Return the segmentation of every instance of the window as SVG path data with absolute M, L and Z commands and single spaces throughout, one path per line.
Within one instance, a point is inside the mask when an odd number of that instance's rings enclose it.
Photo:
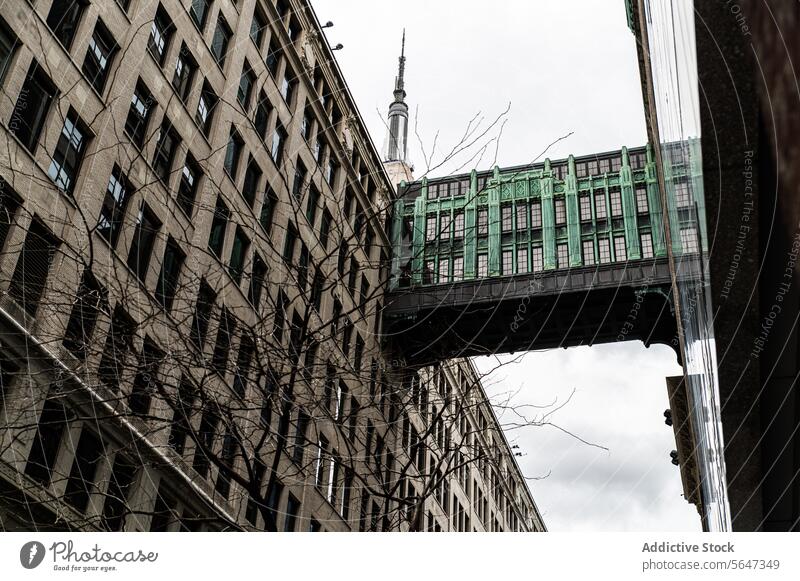
M 252 208 L 255 202 L 258 187 L 261 180 L 262 172 L 251 154 L 249 159 L 245 174 L 242 190 L 242 194 L 250 207 Z
M 79 512 L 84 514 L 88 504 L 90 493 L 93 491 L 97 469 L 105 455 L 102 444 L 98 437 L 88 429 L 83 429 L 78 441 L 73 462 L 67 482 L 64 495 L 64 500 Z
M 285 263 L 292 265 L 298 236 L 297 228 L 290 222 L 287 226 L 282 257 Z
M 588 266 L 596 264 L 594 247 L 594 242 L 590 240 L 582 241 L 582 250 L 583 264 Z
M 332 153 L 329 157 L 325 173 L 325 178 L 327 182 L 332 188 L 334 187 L 339 167 L 338 163 Z
M 586 161 L 587 168 L 587 172 L 589 176 L 594 176 L 600 174 L 598 162 L 597 160 L 592 160 L 587 162 Z
M 241 227 L 237 225 L 234 237 L 229 264 L 229 273 L 237 285 L 241 283 L 246 257 L 250 245 L 250 241 Z
M 171 310 L 178 286 L 178 282 L 183 264 L 184 264 L 186 256 L 176 241 L 170 236 L 167 242 L 156 288 L 155 295 L 158 301 L 167 311 Z
M 213 445 L 219 421 L 219 415 L 213 404 L 208 403 L 206 406 L 201 417 L 197 435 L 197 444 L 193 461 L 193 469 L 201 476 L 205 478 L 208 474 L 209 463 L 209 459 L 208 455 Z
M 569 259 L 568 244 L 557 244 L 556 248 L 557 254 L 557 268 L 569 268 Z
M 576 163 L 575 165 L 576 173 L 576 177 L 578 178 L 582 178 L 587 177 L 588 173 L 587 172 L 587 166 L 585 162 L 581 162 L 583 163 Z
M 267 265 L 259 255 L 255 253 L 253 263 L 253 267 L 250 285 L 248 293 L 248 299 L 253 306 L 258 310 L 260 306 L 260 302 L 262 293 L 266 279 L 267 269 Z
M 248 335 L 244 334 L 240 341 L 233 386 L 236 393 L 239 397 L 244 398 L 251 370 L 252 362 L 255 352 L 255 344 L 252 338 Z
M 210 250 L 218 257 L 222 257 L 222 251 L 224 246 L 227 224 L 230 214 L 228 209 L 220 197 L 217 201 L 214 212 L 214 216 L 212 222 L 208 245 Z
M 138 470 L 138 465 L 121 453 L 117 453 L 113 465 L 104 504 L 102 515 L 102 522 L 105 529 L 109 531 L 119 531 L 123 529 L 126 515 L 129 511 L 126 507 Z
M 531 204 L 531 229 L 537 229 L 542 227 L 542 214 L 541 203 L 538 201 L 533 201 Z
M 296 421 L 294 440 L 292 454 L 292 458 L 297 465 L 302 465 L 305 446 L 307 441 L 306 436 L 307 429 L 310 422 L 310 416 L 301 409 L 298 413 L 297 423 Z
M 482 278 L 488 276 L 488 254 L 477 254 L 477 277 Z
M 250 26 L 250 37 L 257 47 L 261 48 L 265 30 L 267 26 L 267 19 L 259 7 L 256 6 Z
M 609 172 L 610 170 L 610 160 L 608 159 L 600 159 L 599 162 L 599 173 L 601 174 L 605 174 Z
M 156 14 L 151 26 L 151 32 L 148 43 L 148 49 L 159 65 L 163 65 L 164 58 L 168 48 L 174 28 L 172 21 L 163 6 L 159 4 Z
M 35 61 L 31 66 L 26 77 L 8 124 L 9 128 L 29 151 L 34 151 L 44 125 L 49 109 L 57 91 L 50 80 Z
M 621 157 L 617 156 L 610 159 L 610 168 L 611 172 L 619 172 L 621 168 Z
M 236 323 L 233 317 L 228 310 L 223 308 L 221 314 L 214 348 L 211 361 L 211 365 L 215 370 L 224 375 L 226 370 L 232 337 L 235 331 Z
M 532 272 L 541 272 L 544 268 L 543 250 L 542 246 L 532 247 Z
M 618 189 L 609 191 L 609 196 L 611 209 L 611 213 L 612 217 L 617 217 L 622 216 L 622 206 L 621 193 Z
M 607 218 L 607 211 L 605 197 L 604 193 L 600 192 L 594 193 L 595 211 L 595 215 L 598 220 Z
M 259 222 L 267 234 L 270 233 L 278 200 L 277 196 L 271 186 L 268 183 L 267 186 L 260 214 Z
M 53 470 L 55 466 L 62 439 L 67 422 L 64 407 L 60 402 L 54 399 L 48 398 L 44 403 L 34 435 L 32 446 L 26 463 L 25 474 L 46 487 L 50 485 Z
M 625 238 L 624 236 L 618 236 L 614 238 L 614 245 L 616 261 L 627 261 Z
M 501 274 L 505 275 L 509 275 L 514 273 L 513 268 L 513 251 L 509 249 L 507 250 L 503 249 L 501 253 Z
M 445 283 L 449 282 L 449 270 L 450 262 L 448 258 L 443 258 L 439 260 L 438 279 L 438 283 Z
M 584 194 L 579 197 L 580 221 L 591 221 L 592 217 L 590 196 L 588 194 Z
M 180 51 L 177 58 L 172 83 L 173 87 L 181 100 L 185 103 L 190 92 L 193 79 L 198 69 L 198 65 L 185 43 L 182 43 Z
M 302 162 L 298 160 L 296 164 L 294 177 L 292 187 L 292 194 L 298 202 L 301 200 L 303 193 L 303 189 L 307 172 L 306 168 Z
M 330 212 L 326 208 L 323 213 L 322 219 L 320 227 L 320 244 L 323 249 L 327 249 L 332 221 L 332 216 Z
M 681 228 L 680 233 L 681 241 L 683 252 L 688 253 L 695 253 L 699 251 L 698 239 L 696 230 L 692 227 L 687 228 Z
M 82 14 L 88 3 L 86 0 L 54 0 L 47 17 L 46 22 L 48 26 L 53 32 L 55 36 L 68 51 L 74 38 L 77 29 L 79 25 Z
M 63 343 L 65 348 L 71 352 L 75 357 L 81 360 L 85 360 L 87 347 L 93 335 L 99 311 L 107 309 L 107 292 L 97 281 L 91 272 L 87 268 L 82 276 L 71 311 L 65 332 Z
M 237 131 L 231 127 L 231 129 L 225 155 L 224 166 L 226 171 L 231 178 L 235 182 L 241 155 L 244 145 L 244 141 Z
M 319 190 L 312 183 L 309 188 L 309 191 L 306 208 L 306 217 L 313 228 L 317 211 L 320 194 Z
M 440 226 L 438 236 L 443 242 L 449 242 L 451 233 L 451 215 L 449 211 L 443 211 L 440 215 Z
M 525 202 L 518 202 L 516 205 L 516 222 L 517 230 L 520 231 L 527 229 L 528 206 Z
M 452 278 L 453 282 L 459 282 L 463 280 L 464 272 L 464 258 L 460 256 L 453 258 L 453 276 Z
M 127 355 L 133 350 L 133 338 L 136 328 L 134 322 L 119 304 L 113 312 L 110 328 L 107 335 L 101 359 L 98 368 L 98 378 L 102 384 L 118 393 L 121 376 L 125 368 Z
M 48 169 L 48 176 L 60 190 L 68 194 L 72 194 L 88 136 L 88 130 L 71 107 L 66 118 Z
M 301 122 L 300 133 L 304 140 L 308 141 L 311 135 L 313 125 L 314 121 L 314 117 L 313 112 L 308 105 L 307 105 L 304 111 L 303 116 Z
M 458 239 L 463 238 L 464 234 L 464 228 L 465 220 L 463 211 L 457 211 L 454 213 L 453 228 L 453 238 Z
M 654 254 L 652 234 L 648 233 L 642 233 L 640 238 L 641 244 L 641 250 L 642 258 L 653 258 Z
M 678 208 L 686 208 L 691 206 L 691 196 L 688 182 L 682 181 L 674 184 L 675 192 L 675 198 L 676 204 Z
M 174 128 L 166 116 L 160 128 L 153 160 L 153 167 L 158 178 L 167 185 L 169 180 L 175 154 L 180 144 L 181 140 L 180 136 Z
M 280 167 L 282 162 L 285 143 L 288 136 L 286 131 L 281 124 L 280 121 L 276 121 L 276 126 L 272 141 L 271 152 L 271 156 L 276 166 Z
M 19 43 L 15 35 L 10 29 L 4 21 L 0 18 L 0 86 L 3 82 L 7 71 L 10 65 L 11 59 Z
M 142 203 L 138 216 L 135 230 L 128 257 L 128 266 L 134 271 L 141 281 L 145 281 L 153 249 L 158 232 L 160 230 L 161 224 L 148 207 Z
M 637 212 L 640 214 L 645 214 L 649 211 L 647 194 L 647 190 L 645 186 L 641 186 L 636 188 L 635 192 L 636 198 Z
M 139 78 L 131 102 L 125 125 L 125 131 L 135 145 L 140 148 L 143 146 L 149 120 L 155 103 L 150 92 Z
M 639 170 L 644 168 L 646 163 L 646 152 L 636 152 L 634 153 L 630 153 L 630 162 L 631 168 L 635 170 Z
M 187 152 L 185 163 L 181 174 L 181 178 L 178 189 L 177 198 L 178 203 L 185 213 L 190 217 L 192 216 L 198 188 L 198 181 L 203 174 L 197 162 L 190 152 Z
M 511 232 L 513 230 L 512 215 L 513 210 L 512 205 L 508 204 L 501 207 L 501 229 L 503 233 Z
M 140 362 L 128 400 L 129 409 L 136 415 L 147 415 L 150 410 L 152 395 L 159 392 L 161 384 L 158 378 L 159 368 L 165 357 L 165 353 L 157 347 L 150 338 L 146 336 Z
M 566 223 L 566 214 L 565 199 L 554 199 L 555 217 L 555 225 L 562 225 Z
M 255 83 L 256 79 L 255 73 L 247 62 L 245 61 L 237 93 L 237 99 L 244 110 L 247 111 L 249 106 L 253 87 Z
M 325 156 L 326 146 L 324 139 L 319 133 L 315 142 L 313 154 L 315 160 L 317 164 L 321 164 Z
M 98 19 L 85 56 L 82 67 L 83 72 L 97 92 L 102 94 L 106 82 L 113 57 L 118 47 L 113 37 L 101 20 Z
M 190 15 L 197 26 L 202 31 L 205 24 L 210 4 L 210 0 L 192 0 L 189 10 Z
M 610 242 L 608 238 L 598 238 L 598 244 L 599 262 L 602 264 L 611 263 L 611 257 Z
M 195 346 L 201 349 L 205 342 L 212 311 L 216 298 L 216 292 L 208 285 L 206 281 L 201 279 L 200 286 L 193 319 L 190 337 Z
M 488 208 L 479 208 L 477 216 L 477 225 L 478 235 L 488 235 Z
M 218 19 L 211 45 L 211 51 L 214 58 L 220 68 L 224 67 L 225 60 L 227 55 L 229 42 L 232 35 L 231 31 L 224 19 L 220 16 Z
M 277 35 L 273 35 L 270 41 L 267 55 L 265 61 L 267 67 L 270 73 L 274 78 L 277 74 L 278 67 L 281 59 L 281 50 L 279 41 Z
M 35 316 L 42 295 L 46 284 L 53 257 L 58 247 L 59 243 L 46 227 L 35 218 L 31 224 L 26 236 L 7 292 L 31 317 Z
M 266 140 L 268 131 L 269 118 L 272 108 L 271 104 L 266 95 L 262 91 L 259 95 L 259 100 L 257 104 L 254 119 L 254 126 L 259 136 L 262 140 Z
M 207 81 L 204 81 L 199 100 L 195 118 L 203 131 L 204 135 L 208 136 L 210 131 L 214 112 L 218 102 L 218 98 Z
M 527 248 L 517 248 L 517 273 L 523 274 L 528 272 L 528 252 Z
M 300 502 L 291 493 L 288 495 L 284 525 L 284 532 L 294 532 L 295 530 L 300 510 Z
M 287 65 L 280 87 L 280 92 L 287 105 L 291 107 L 297 83 L 296 79 L 293 78 L 293 74 Z

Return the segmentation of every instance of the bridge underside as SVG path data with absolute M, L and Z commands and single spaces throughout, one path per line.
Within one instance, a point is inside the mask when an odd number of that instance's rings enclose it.
M 642 340 L 645 344 L 658 343 L 673 345 L 677 330 L 669 299 L 671 284 L 669 266 L 665 258 L 537 273 L 420 288 L 393 293 L 384 311 L 386 326 L 385 331 L 409 363 L 422 365 L 448 358 L 595 344 L 627 340 Z

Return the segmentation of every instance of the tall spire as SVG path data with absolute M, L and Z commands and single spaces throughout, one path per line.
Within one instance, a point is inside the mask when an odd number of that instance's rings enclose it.
M 405 58 L 405 28 L 402 35 L 401 54 L 399 58 L 398 74 L 395 81 L 394 100 L 389 106 L 388 121 L 389 134 L 386 161 L 406 161 L 406 145 L 408 129 L 408 107 L 405 101 L 406 93 L 404 88 Z

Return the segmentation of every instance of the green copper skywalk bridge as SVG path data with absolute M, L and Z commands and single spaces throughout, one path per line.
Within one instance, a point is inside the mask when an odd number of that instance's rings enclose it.
M 670 301 L 671 278 L 664 224 L 669 219 L 673 254 L 678 260 L 698 260 L 701 244 L 696 227 L 702 208 L 691 199 L 689 183 L 699 172 L 690 167 L 686 150 L 692 143 L 677 144 L 670 153 L 676 194 L 662 201 L 652 151 L 649 146 L 542 163 L 401 184 L 392 220 L 392 287 L 385 311 L 386 331 L 410 361 L 426 362 L 451 357 L 637 339 L 672 344 L 677 331 Z

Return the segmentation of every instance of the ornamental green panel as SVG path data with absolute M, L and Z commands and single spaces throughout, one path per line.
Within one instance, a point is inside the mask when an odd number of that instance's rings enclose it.
M 494 179 L 495 183 L 491 186 L 487 186 L 488 202 L 488 232 L 489 276 L 497 276 L 501 275 L 500 268 L 501 234 L 500 209 L 500 196 L 501 188 L 499 182 L 498 168 L 496 166 Z
M 546 177 L 541 179 L 542 230 L 543 242 L 544 269 L 552 269 L 556 267 L 555 241 L 555 225 L 553 195 L 553 181 L 552 177 Z
M 470 185 L 465 207 L 464 269 L 464 276 L 467 280 L 475 278 L 476 274 L 477 232 L 477 208 L 478 204 L 477 185 L 477 172 L 473 169 L 470 176 Z
M 637 211 L 634 191 L 632 170 L 628 164 L 624 164 L 620 171 L 620 182 L 626 245 L 627 259 L 641 259 L 641 248 L 637 224 Z M 622 151 L 622 158 L 627 160 L 627 148 L 623 146 Z
M 647 150 L 647 161 L 645 169 L 648 204 L 654 253 L 655 257 L 663 257 L 667 256 L 666 240 L 665 236 L 663 212 L 658 183 L 657 172 L 657 168 L 653 156 L 652 148 L 648 143 Z M 627 164 L 627 154 L 624 159 Z
M 394 201 L 393 206 L 393 213 L 391 239 L 392 249 L 393 253 L 392 258 L 390 282 L 390 289 L 393 290 L 397 288 L 399 283 L 401 264 L 403 259 L 402 236 L 404 209 L 405 204 L 403 199 L 401 198 Z M 401 182 L 401 188 L 405 188 L 405 182 Z
M 423 177 L 422 184 L 421 194 L 416 198 L 414 208 L 414 225 L 412 255 L 412 276 L 413 284 L 418 285 L 422 283 L 422 276 L 424 264 L 425 231 L 426 219 L 427 179 Z
M 577 187 L 577 179 L 572 171 L 566 176 L 565 185 L 566 208 L 567 214 L 567 227 L 568 241 L 569 263 L 571 267 L 581 266 L 582 260 L 580 225 Z M 574 169 L 574 158 L 570 155 L 570 167 Z

